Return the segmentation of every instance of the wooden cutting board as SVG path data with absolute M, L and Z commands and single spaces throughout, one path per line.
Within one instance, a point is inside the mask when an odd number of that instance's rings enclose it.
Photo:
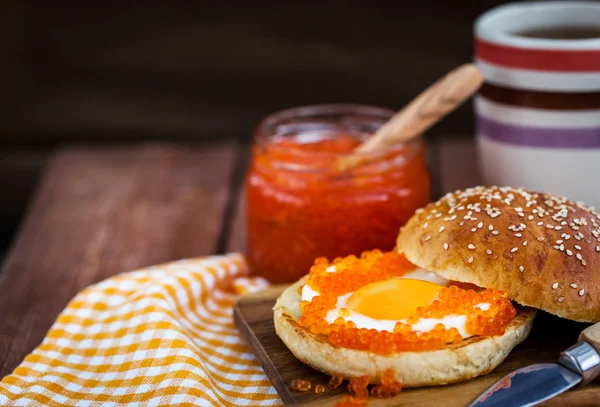
M 336 390 L 326 389 L 329 377 L 309 367 L 298 361 L 275 334 L 272 309 L 276 299 L 285 287 L 279 286 L 241 297 L 235 306 L 234 319 L 242 337 L 253 350 L 266 373 L 286 405 L 311 406 L 332 406 L 347 392 L 345 383 Z M 406 389 L 394 398 L 385 400 L 369 399 L 369 406 L 418 406 L 422 407 L 445 406 L 464 406 L 496 381 L 515 369 L 529 364 L 541 362 L 555 362 L 560 352 L 576 342 L 579 333 L 586 325 L 565 320 L 540 312 L 536 318 L 532 332 L 524 342 L 515 348 L 505 362 L 488 375 L 459 384 L 428 388 Z M 577 387 L 543 404 L 543 406 L 600 406 L 600 382 L 585 386 Z M 297 377 L 311 381 L 312 389 L 306 393 L 289 389 L 289 383 Z M 315 395 L 314 388 L 318 383 L 326 386 L 325 393 Z

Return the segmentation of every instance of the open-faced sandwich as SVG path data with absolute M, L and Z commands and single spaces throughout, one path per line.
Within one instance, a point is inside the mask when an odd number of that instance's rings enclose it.
M 393 384 L 404 387 L 432 386 L 460 382 L 490 372 L 504 360 L 512 349 L 528 336 L 537 308 L 574 321 L 600 322 L 600 288 L 596 274 L 600 268 L 600 216 L 589 207 L 560 197 L 517 189 L 493 187 L 477 187 L 450 194 L 418 211 L 401 230 L 395 251 L 384 253 L 374 250 L 359 257 L 351 256 L 336 260 L 317 259 L 309 274 L 283 292 L 274 307 L 274 321 L 277 334 L 296 357 L 308 365 L 335 377 L 349 379 L 364 378 L 363 382 Z

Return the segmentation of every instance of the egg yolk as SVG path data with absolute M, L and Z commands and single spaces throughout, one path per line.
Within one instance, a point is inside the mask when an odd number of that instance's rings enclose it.
M 418 307 L 426 307 L 431 304 L 436 297 L 443 286 L 425 281 L 413 279 L 400 278 L 381 281 L 368 284 L 355 291 L 348 300 L 348 308 L 356 312 L 375 319 L 396 320 L 400 320 L 411 316 L 415 314 Z

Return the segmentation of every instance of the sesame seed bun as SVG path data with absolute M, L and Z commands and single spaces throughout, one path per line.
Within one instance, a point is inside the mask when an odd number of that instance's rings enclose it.
M 567 319 L 583 322 L 600 322 L 600 215 L 584 204 L 553 195 L 503 187 L 476 187 L 452 193 L 418 211 L 401 230 L 397 242 L 397 248 L 412 262 L 422 268 L 436 272 L 447 279 L 471 283 L 481 286 L 505 291 L 510 298 L 523 305 L 540 309 Z
M 364 351 L 338 347 L 331 344 L 325 335 L 314 334 L 305 328 L 299 326 L 297 322 L 301 315 L 299 305 L 301 298 L 297 289 L 307 281 L 305 277 L 286 289 L 278 299 L 274 308 L 274 323 L 277 334 L 297 359 L 313 368 L 330 375 L 338 374 L 346 379 L 365 375 L 369 376 L 371 383 L 379 383 L 385 371 L 391 368 L 395 373 L 395 380 L 401 383 L 403 387 L 416 387 L 441 385 L 465 381 L 477 376 L 489 373 L 505 359 L 513 348 L 527 337 L 531 329 L 535 313 L 535 309 L 517 307 L 517 314 L 507 327 L 503 335 L 488 337 L 477 336 L 466 339 L 461 344 L 449 346 L 439 350 L 403 352 L 387 355 L 379 355 Z

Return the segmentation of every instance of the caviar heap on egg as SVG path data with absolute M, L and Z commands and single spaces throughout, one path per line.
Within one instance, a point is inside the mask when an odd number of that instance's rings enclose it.
M 363 253 L 360 257 L 352 256 L 336 259 L 331 262 L 324 258 L 317 259 L 311 269 L 306 283 L 299 292 L 303 299 L 300 303 L 302 314 L 298 324 L 313 333 L 326 336 L 331 344 L 342 347 L 373 352 L 379 354 L 390 354 L 398 352 L 440 349 L 458 343 L 471 336 L 490 336 L 503 334 L 506 327 L 516 314 L 515 308 L 503 292 L 492 289 L 479 289 L 466 284 L 437 281 L 434 277 L 422 278 L 415 274 L 416 267 L 399 253 L 375 250 Z

